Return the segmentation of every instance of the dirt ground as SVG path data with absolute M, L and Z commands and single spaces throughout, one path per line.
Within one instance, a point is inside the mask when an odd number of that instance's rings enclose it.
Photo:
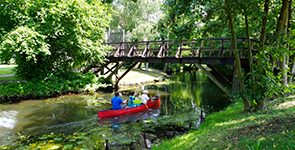
M 156 83 L 162 81 L 166 78 L 168 77 L 168 75 L 158 70 L 153 69 L 149 69 L 147 73 L 145 70 L 139 69 L 133 69 L 123 77 L 119 83 L 119 85 L 122 89 L 124 87 L 137 86 L 149 83 Z M 120 77 L 126 70 L 122 69 L 124 70 L 120 70 L 118 74 L 119 74 Z M 113 78 L 114 82 L 115 80 L 115 75 Z

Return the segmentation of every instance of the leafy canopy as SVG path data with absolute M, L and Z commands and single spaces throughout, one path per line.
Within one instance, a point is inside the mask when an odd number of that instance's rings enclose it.
M 16 0 L 4 0 L 0 2 L 0 53 L 0 61 L 4 62 L 13 59 L 17 65 L 17 74 L 24 79 L 29 80 L 33 78 L 43 79 L 47 76 L 57 72 L 67 72 L 80 67 L 89 62 L 102 62 L 106 53 L 107 48 L 100 44 L 104 38 L 105 30 L 111 19 L 108 13 L 109 7 L 103 4 L 98 0 L 66 0 L 28 0 L 24 1 Z
M 160 8 L 163 3 L 161 0 L 138 0 L 134 1 L 126 0 L 117 0 L 113 5 L 115 11 L 113 13 L 113 19 L 110 25 L 111 30 L 112 29 L 124 29 L 126 32 L 126 41 L 133 41 L 154 40 L 157 36 L 158 38 L 158 34 L 155 29 L 154 31 L 153 29 L 154 27 L 157 23 L 159 19 L 163 16 L 162 12 Z

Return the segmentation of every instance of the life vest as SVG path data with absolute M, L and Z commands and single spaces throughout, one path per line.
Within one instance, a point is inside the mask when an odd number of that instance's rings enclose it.
M 135 100 L 135 96 L 130 96 L 129 99 L 128 107 L 136 107 L 141 105 L 139 104 L 135 104 L 134 105 L 133 100 Z

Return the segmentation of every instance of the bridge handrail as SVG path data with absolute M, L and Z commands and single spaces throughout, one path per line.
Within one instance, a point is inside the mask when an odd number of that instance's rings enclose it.
M 172 52 L 171 46 L 175 46 L 172 40 L 154 41 L 127 42 L 104 43 L 102 44 L 112 45 L 115 49 L 108 51 L 108 57 L 133 57 L 137 56 L 142 57 L 165 57 L 173 55 L 178 58 L 185 57 L 189 54 L 189 57 L 227 57 L 233 57 L 232 41 L 228 38 L 211 38 L 209 39 L 198 40 L 194 39 L 190 41 L 186 40 L 183 40 L 177 49 L 176 53 Z M 246 45 L 244 44 L 248 41 L 243 37 L 237 38 L 237 43 L 242 43 L 238 49 L 241 54 L 241 58 L 246 58 L 245 54 L 248 50 Z M 255 43 L 259 43 L 259 41 L 251 39 L 251 42 Z M 184 51 L 190 52 L 183 55 Z M 228 42 L 231 45 L 223 45 Z M 252 46 L 250 50 L 255 51 Z M 153 45 L 156 45 L 151 48 L 149 48 Z M 146 46 L 143 48 L 144 44 Z M 153 48 L 156 46 L 158 48 Z M 140 49 L 140 45 L 142 45 Z
M 127 44 L 131 44 L 138 43 L 136 44 L 144 43 L 148 43 L 146 42 L 153 43 L 159 43 L 166 42 L 170 42 L 174 43 L 173 42 L 172 40 L 164 40 L 160 41 L 145 41 L 129 42 L 114 42 L 106 43 L 102 43 L 103 45 L 116 44 L 120 44 L 122 43 Z M 201 41 L 206 40 L 204 41 L 217 40 L 232 40 L 229 38 L 209 38 L 207 39 L 202 39 L 196 40 L 198 39 L 186 40 L 181 40 L 184 41 L 190 42 L 193 41 Z M 243 37 L 239 37 L 236 39 L 241 39 L 245 40 L 248 38 Z M 260 41 L 256 40 L 255 40 L 251 39 L 251 41 L 253 40 L 255 42 L 259 41 L 258 42 Z

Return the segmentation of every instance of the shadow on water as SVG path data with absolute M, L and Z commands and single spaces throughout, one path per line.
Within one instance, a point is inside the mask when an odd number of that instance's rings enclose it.
M 70 95 L 43 100 L 34 100 L 22 101 L 18 103 L 0 106 L 0 145 L 7 145 L 13 143 L 13 140 L 19 138 L 19 134 L 24 135 L 39 135 L 53 133 L 72 134 L 76 132 L 92 132 L 93 128 L 97 130 L 94 134 L 97 134 L 97 138 L 108 140 L 111 149 L 126 149 L 132 142 L 133 146 L 138 148 L 149 147 L 153 144 L 160 143 L 162 139 L 169 138 L 177 135 L 181 135 L 187 132 L 191 129 L 196 129 L 200 124 L 202 111 L 204 111 L 204 116 L 209 114 L 214 111 L 218 111 L 224 109 L 230 102 L 223 92 L 202 72 L 196 71 L 189 73 L 185 72 L 173 74 L 170 83 L 159 85 L 147 85 L 140 87 L 134 87 L 134 89 L 123 91 L 123 99 L 128 99 L 129 94 L 132 90 L 137 91 L 141 91 L 145 89 L 149 91 L 149 96 L 161 94 L 161 108 L 152 108 L 152 112 L 144 111 L 122 116 L 102 119 L 98 119 L 97 110 L 107 109 L 111 107 L 110 103 L 113 93 L 101 93 L 97 96 L 87 95 Z

